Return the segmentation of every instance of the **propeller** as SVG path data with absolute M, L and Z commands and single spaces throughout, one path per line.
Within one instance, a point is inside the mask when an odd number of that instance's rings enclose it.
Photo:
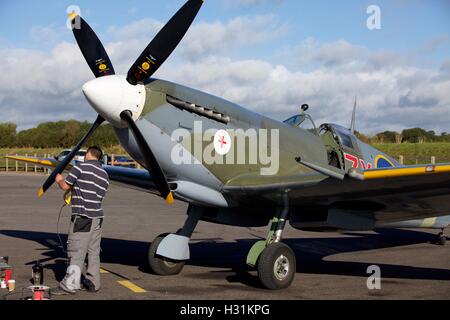
M 40 190 L 39 189 L 38 196 L 40 197 L 50 188 L 55 181 L 56 175 L 62 173 L 67 165 L 70 163 L 82 146 L 90 137 L 99 126 L 105 121 L 102 116 L 99 115 L 89 130 L 85 135 L 65 158 L 59 164 L 52 172 L 51 174 L 44 183 Z
M 189 0 L 169 21 L 159 32 L 149 44 L 129 70 L 127 76 L 127 81 L 133 85 L 146 80 L 161 66 L 177 46 L 189 28 L 203 3 L 203 0 Z
M 109 75 L 114 75 L 115 73 L 113 66 L 105 49 L 95 33 L 84 19 L 76 14 L 70 14 L 69 16 L 72 20 L 79 19 L 79 23 L 72 30 L 78 45 L 86 61 L 96 78 Z
M 89 99 L 89 94 L 95 94 L 95 90 L 91 90 L 91 93 L 84 92 L 92 106 L 100 113 L 93 125 L 76 146 L 55 169 L 45 182 L 37 195 L 42 196 L 54 183 L 56 175 L 62 172 L 71 161 L 85 142 L 106 119 L 113 124 L 122 125 L 121 121 L 128 126 L 137 142 L 146 167 L 151 175 L 158 190 L 167 203 L 172 204 L 174 200 L 165 175 L 151 149 L 135 122 L 139 115 L 135 109 L 133 114 L 131 106 L 125 107 L 120 113 L 120 119 L 115 116 L 120 105 L 111 105 L 113 98 L 105 99 L 102 91 L 100 99 Z M 189 28 L 203 3 L 203 0 L 188 0 L 184 6 L 173 16 L 148 45 L 128 71 L 125 83 L 130 87 L 137 88 L 139 82 L 147 80 L 165 61 L 177 46 Z M 73 21 L 77 18 L 77 27 L 73 29 L 74 36 L 86 61 L 96 78 L 111 76 L 117 77 L 112 64 L 105 49 L 95 33 L 84 19 L 74 13 L 68 16 Z M 109 77 L 103 79 L 108 80 L 101 84 L 97 81 L 97 85 L 91 86 L 97 89 L 98 94 L 107 86 L 118 82 Z M 133 98 L 131 90 L 127 89 L 129 97 Z M 138 88 L 136 91 L 141 94 Z M 125 102 L 130 101 L 124 98 Z
M 126 110 L 120 114 L 121 118 L 128 124 L 131 131 L 136 140 L 145 163 L 146 168 L 150 169 L 151 168 L 150 172 L 154 182 L 160 193 L 165 200 L 168 204 L 172 204 L 174 201 L 172 193 L 164 173 L 163 172 L 146 140 L 138 128 L 134 120 L 133 119 L 130 111 Z

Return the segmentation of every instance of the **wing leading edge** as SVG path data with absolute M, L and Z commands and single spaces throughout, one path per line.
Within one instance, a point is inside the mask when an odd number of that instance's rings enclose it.
M 108 174 L 110 179 L 114 184 L 146 192 L 157 193 L 156 188 L 148 171 L 143 169 L 137 169 L 113 166 L 103 165 L 103 167 Z M 60 162 L 52 158 L 41 158 L 18 156 L 6 156 L 5 158 L 35 165 L 39 167 L 46 168 L 51 170 L 57 167 Z M 64 171 L 70 171 L 73 166 L 69 164 Z
M 350 171 L 349 174 L 352 177 L 363 181 L 367 180 L 386 179 L 403 177 L 416 176 L 420 179 L 420 176 L 427 175 L 449 173 L 450 171 L 450 164 L 431 164 L 429 165 L 423 165 L 409 166 L 397 167 L 378 169 L 372 169 L 366 170 L 360 173 L 354 170 Z

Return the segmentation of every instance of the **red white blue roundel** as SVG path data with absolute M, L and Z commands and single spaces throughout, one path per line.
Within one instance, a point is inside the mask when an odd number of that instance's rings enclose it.
M 215 135 L 214 138 L 214 147 L 217 154 L 221 155 L 225 155 L 230 151 L 231 147 L 231 138 L 228 132 L 224 130 L 218 130 Z

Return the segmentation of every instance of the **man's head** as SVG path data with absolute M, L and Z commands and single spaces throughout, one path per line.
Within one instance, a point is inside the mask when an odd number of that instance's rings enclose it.
M 88 148 L 85 157 L 85 161 L 93 160 L 97 160 L 98 161 L 102 159 L 103 155 L 103 153 L 101 149 L 97 146 L 92 146 Z

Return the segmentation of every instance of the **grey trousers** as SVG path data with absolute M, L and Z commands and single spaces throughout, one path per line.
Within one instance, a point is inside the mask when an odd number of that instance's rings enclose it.
M 62 281 L 61 285 L 71 290 L 80 290 L 80 285 L 81 275 L 85 264 L 86 254 L 88 259 L 85 277 L 93 283 L 96 290 L 99 290 L 101 285 L 100 278 L 100 248 L 103 218 L 90 219 L 82 216 L 72 216 L 68 237 L 67 246 L 67 252 L 69 260 L 69 265 L 67 269 L 65 278 Z

